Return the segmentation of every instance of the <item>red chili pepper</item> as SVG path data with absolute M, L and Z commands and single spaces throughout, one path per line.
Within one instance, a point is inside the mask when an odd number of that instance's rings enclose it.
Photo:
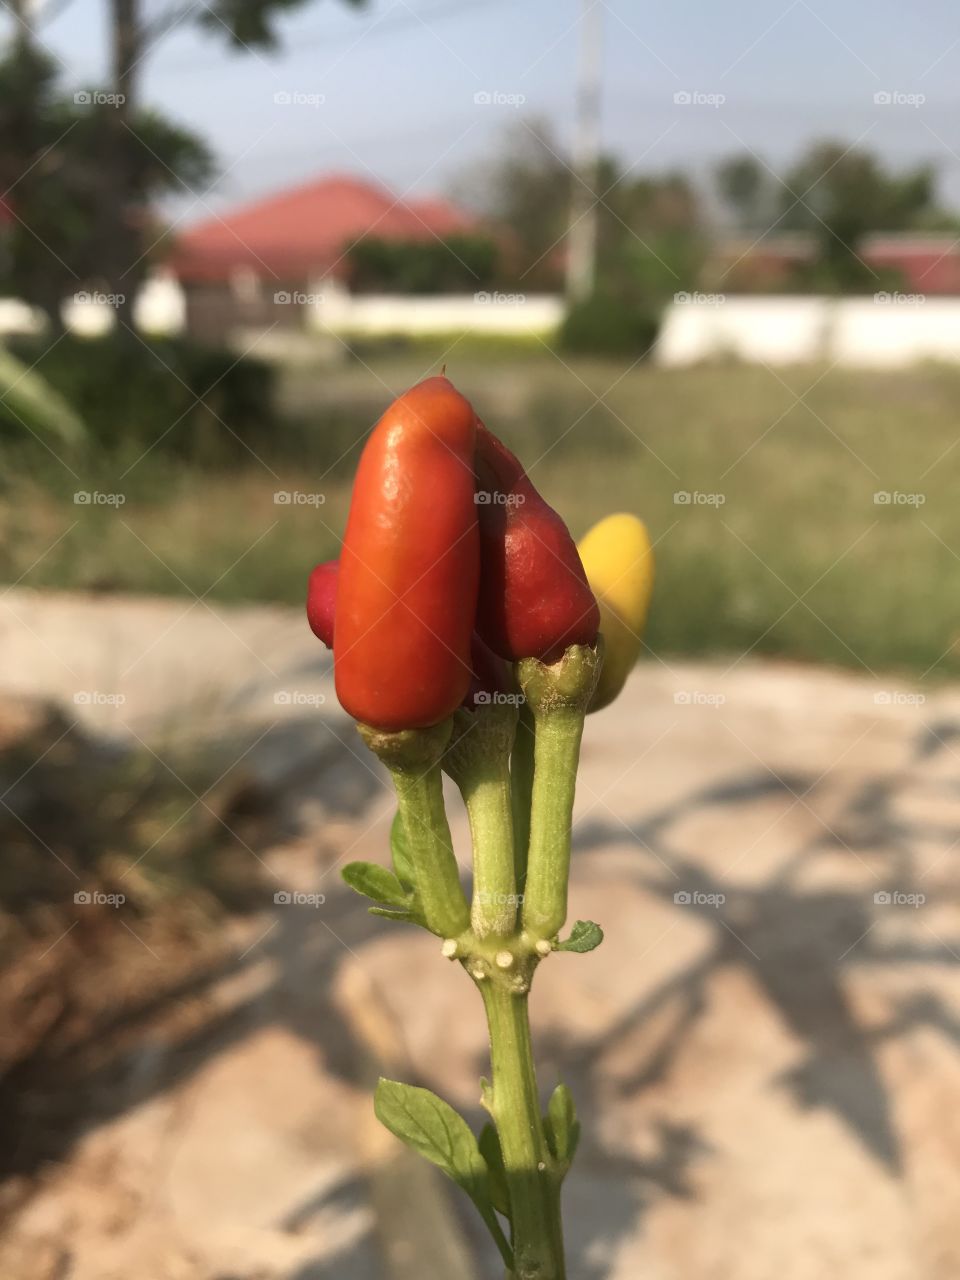
M 473 472 L 476 418 L 470 403 L 442 376 L 423 381 L 396 400 L 380 420 L 364 448 L 357 473 L 340 562 L 334 654 L 337 695 L 345 709 L 360 722 L 391 731 L 434 725 L 452 713 L 466 695 L 471 676 L 470 646 L 479 577 L 479 550 Z
M 308 622 L 312 631 L 331 650 L 334 644 L 334 626 L 339 563 L 334 559 L 317 565 L 312 571 L 309 578 L 306 609 Z
M 472 671 L 469 688 L 462 705 L 469 709 L 492 701 L 498 695 L 516 694 L 517 686 L 510 667 L 484 643 L 475 630 L 471 637 L 470 650 Z M 317 565 L 311 573 L 308 584 L 307 615 L 311 630 L 329 648 L 333 648 L 336 606 L 336 595 L 339 565 L 336 559 Z
M 477 495 L 481 543 L 481 575 L 477 619 L 478 633 L 494 651 L 511 660 L 534 657 L 553 662 L 571 645 L 594 645 L 599 631 L 599 609 L 589 585 L 572 536 L 560 516 L 546 503 L 527 476 L 519 460 L 478 421 L 477 436 Z

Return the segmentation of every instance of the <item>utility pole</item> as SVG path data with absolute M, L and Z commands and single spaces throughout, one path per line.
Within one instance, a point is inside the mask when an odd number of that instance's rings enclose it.
M 138 261 L 141 251 L 143 209 L 140 204 L 138 141 L 133 131 L 133 122 L 136 112 L 136 92 L 138 63 L 143 54 L 143 37 L 139 0 L 111 0 L 108 8 L 111 34 L 111 86 L 116 100 L 104 119 L 110 134 L 111 217 L 113 238 L 110 289 L 124 299 L 115 309 L 121 334 L 132 329 L 134 297 L 145 272 Z
M 603 0 L 582 0 L 580 61 L 577 90 L 575 132 L 573 157 L 575 175 L 571 200 L 570 221 L 567 237 L 566 291 L 570 303 L 582 301 L 592 295 L 595 285 L 597 226 L 596 190 L 600 144 L 600 123 L 603 33 Z

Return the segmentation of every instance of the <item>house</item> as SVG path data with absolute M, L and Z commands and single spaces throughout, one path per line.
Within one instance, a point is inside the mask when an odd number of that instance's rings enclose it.
M 881 291 L 895 287 L 907 295 L 942 296 L 960 296 L 960 235 L 950 232 L 872 233 L 864 238 L 857 255 L 877 277 L 876 290 Z M 705 272 L 705 288 L 732 294 L 784 292 L 790 290 L 799 270 L 813 262 L 818 252 L 816 238 L 808 233 L 775 233 L 721 241 L 712 253 Z
M 347 251 L 352 243 L 366 236 L 402 241 L 444 238 L 477 228 L 475 218 L 440 197 L 422 200 L 399 199 L 378 184 L 352 176 L 334 174 L 243 205 L 220 216 L 209 217 L 177 236 L 168 264 L 185 293 L 187 328 L 196 337 L 217 342 L 236 329 L 252 330 L 277 325 L 287 329 L 308 327 L 324 291 L 340 294 L 349 277 Z

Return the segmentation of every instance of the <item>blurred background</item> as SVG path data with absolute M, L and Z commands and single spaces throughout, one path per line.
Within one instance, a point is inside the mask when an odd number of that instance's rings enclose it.
M 479 1229 L 434 1171 L 405 1156 L 371 1118 L 370 1084 L 381 1071 L 438 1089 L 477 1123 L 485 1051 L 481 1013 L 429 940 L 371 916 L 338 878 L 345 859 L 385 860 L 393 804 L 383 776 L 336 705 L 327 657 L 301 618 L 307 572 L 337 552 L 359 448 L 391 398 L 443 366 L 579 535 L 610 510 L 642 514 L 655 545 L 658 579 L 643 657 L 621 700 L 587 724 L 570 910 L 607 929 L 602 950 L 544 964 L 534 1004 L 545 1088 L 569 1080 L 585 1120 L 584 1146 L 567 1188 L 571 1280 L 953 1279 L 960 1269 L 958 1156 L 960 741 L 960 514 L 954 490 L 960 461 L 960 17 L 945 0 L 745 3 L 656 5 L 601 0 L 4 0 L 0 62 L 0 932 L 0 1089 L 10 1128 L 0 1156 L 0 1271 L 14 1280 L 488 1280 L 499 1272 Z M 451 803 L 466 876 L 467 829 Z

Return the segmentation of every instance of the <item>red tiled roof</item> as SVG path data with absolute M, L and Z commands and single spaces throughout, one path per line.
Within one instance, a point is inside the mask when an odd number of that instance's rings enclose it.
M 367 234 L 384 238 L 409 240 L 467 231 L 476 225 L 472 217 L 443 199 L 401 202 L 375 183 L 347 176 L 327 177 L 248 204 L 222 216 L 205 219 L 176 238 L 169 265 L 183 280 L 225 280 L 238 268 L 247 267 L 268 278 L 290 282 L 344 267 L 340 259 L 350 243 Z

